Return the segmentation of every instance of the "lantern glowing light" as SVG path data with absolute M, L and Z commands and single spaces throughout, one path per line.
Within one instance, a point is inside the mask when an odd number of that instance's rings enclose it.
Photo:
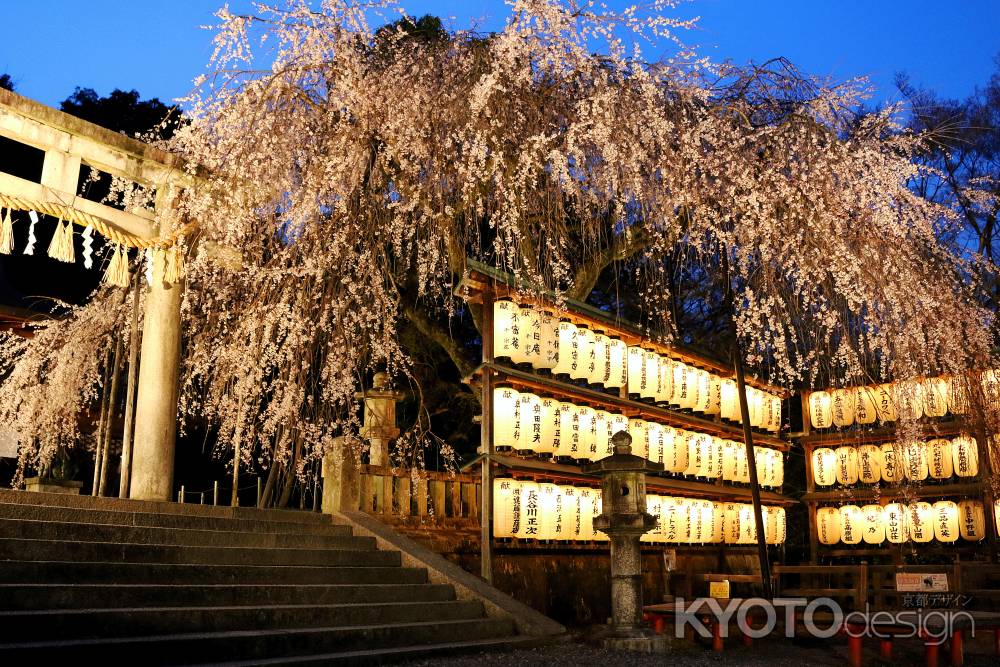
M 936 479 L 947 479 L 953 476 L 953 460 L 950 441 L 945 439 L 931 439 L 926 444 L 926 457 L 928 465 L 929 477 Z
M 845 486 L 857 483 L 858 479 L 858 454 L 856 448 L 849 446 L 841 446 L 836 449 L 836 478 L 838 483 Z
M 879 420 L 883 422 L 893 422 L 898 419 L 897 404 L 895 389 L 892 384 L 885 383 L 874 388 L 876 409 Z
M 593 352 L 588 373 L 588 383 L 594 385 L 604 385 L 608 375 L 609 351 L 610 338 L 600 332 L 596 332 L 593 347 Z
M 818 508 L 816 514 L 818 539 L 821 544 L 826 545 L 832 545 L 836 544 L 840 541 L 841 533 L 841 521 L 840 514 L 837 508 L 829 507 Z
M 628 382 L 627 386 L 629 398 L 639 399 L 641 390 L 644 384 L 645 364 L 645 350 L 638 346 L 627 346 L 627 372 Z
M 864 425 L 874 423 L 878 415 L 876 404 L 876 393 L 874 388 L 861 386 L 854 389 L 855 393 L 855 422 Z
M 517 536 L 520 530 L 520 482 L 507 478 L 495 478 L 493 485 L 493 535 L 497 538 L 509 538 Z
M 810 415 L 810 422 L 813 428 L 822 429 L 829 428 L 832 424 L 832 399 L 829 393 L 825 391 L 815 391 L 810 394 L 808 402 Z
M 516 364 L 537 364 L 541 357 L 541 343 L 540 314 L 530 306 L 522 305 L 517 308 L 517 328 L 520 339 L 519 344 L 511 351 L 510 358 Z
M 855 409 L 857 393 L 854 389 L 836 389 L 831 392 L 832 416 L 832 421 L 834 426 L 839 427 L 844 427 L 852 425 L 855 419 Z
M 900 544 L 909 540 L 909 532 L 908 509 L 906 506 L 898 503 L 891 503 L 884 506 L 883 511 L 883 521 L 885 528 L 886 539 L 891 543 Z
M 512 360 L 515 355 L 519 354 L 519 349 L 522 341 L 522 337 L 518 323 L 518 308 L 511 299 L 497 299 L 493 305 L 493 335 L 494 357 L 498 359 L 508 358 Z
M 863 535 L 862 526 L 862 512 L 859 506 L 853 505 L 845 505 L 840 507 L 841 533 L 841 541 L 846 544 L 852 545 L 860 543 Z
M 861 508 L 861 518 L 860 527 L 863 541 L 867 544 L 880 544 L 884 542 L 886 538 L 886 530 L 882 506 L 875 504 L 866 505 Z
M 894 443 L 885 443 L 880 446 L 882 456 L 881 475 L 883 480 L 890 483 L 900 482 L 904 477 L 903 467 L 900 461 L 900 456 L 897 447 Z
M 813 477 L 816 484 L 823 486 L 832 486 L 836 480 L 836 468 L 837 458 L 834 450 L 827 448 L 817 448 L 812 455 L 812 463 Z
M 978 450 L 976 440 L 966 435 L 962 435 L 953 439 L 951 445 L 954 474 L 960 477 L 975 477 L 979 473 L 978 464 Z
M 720 390 L 720 415 L 722 419 L 735 422 L 742 422 L 739 404 L 737 386 L 735 381 L 727 379 L 721 381 Z
M 929 417 L 942 417 L 948 412 L 948 406 L 949 384 L 945 378 L 938 377 L 936 378 L 930 378 L 924 381 L 923 394 L 923 406 L 924 414 Z
M 979 541 L 985 538 L 985 514 L 983 502 L 964 500 L 958 503 L 959 524 L 960 534 L 963 540 L 970 541 Z
M 579 325 L 571 347 L 571 359 L 569 373 L 571 379 L 585 380 L 589 378 L 592 359 L 594 353 L 595 335 L 593 331 L 584 325 Z
M 640 398 L 655 401 L 658 392 L 660 379 L 659 364 L 660 366 L 660 356 L 654 350 L 645 350 L 643 354 L 643 369 L 640 380 L 639 392 Z
M 509 450 L 518 446 L 520 431 L 520 393 L 511 387 L 499 386 L 494 389 L 493 408 L 493 428 L 494 446 L 501 451 Z
M 627 380 L 626 344 L 615 336 L 609 337 L 608 348 L 608 359 L 605 379 L 603 383 L 604 387 L 609 388 L 620 388 L 624 386 Z
M 536 362 L 536 368 L 551 370 L 558 364 L 558 346 L 559 342 L 558 329 L 559 322 L 555 316 L 549 311 L 543 311 L 540 315 L 539 319 L 540 347 L 540 353 Z
M 559 323 L 557 331 L 557 347 L 558 351 L 557 356 L 556 363 L 551 370 L 552 374 L 558 376 L 569 376 L 573 365 L 573 356 L 577 335 L 577 326 L 567 319 L 563 319 Z
M 518 415 L 519 419 L 518 434 L 512 441 L 511 448 L 518 452 L 529 452 L 534 451 L 541 438 L 541 425 L 542 411 L 540 398 L 533 393 L 521 392 L 519 398 L 519 404 Z
M 866 444 L 858 447 L 858 480 L 864 484 L 873 484 L 877 483 L 881 480 L 882 456 L 879 446 Z
M 934 536 L 939 542 L 948 543 L 957 541 L 960 534 L 958 505 L 954 502 L 949 500 L 942 500 L 933 504 L 934 525 L 933 528 Z
M 934 512 L 933 507 L 930 503 L 924 502 L 917 502 L 908 505 L 908 525 L 911 539 L 917 543 L 925 543 L 931 541 L 934 536 Z

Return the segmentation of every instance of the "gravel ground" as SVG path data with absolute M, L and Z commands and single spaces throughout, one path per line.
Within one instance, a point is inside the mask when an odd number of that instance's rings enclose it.
M 530 665 L 588 667 L 602 667 L 606 665 L 628 665 L 632 667 L 661 666 L 665 664 L 691 666 L 743 665 L 749 667 L 843 667 L 847 662 L 846 639 L 836 637 L 828 640 L 791 640 L 783 638 L 770 638 L 758 641 L 751 647 L 744 647 L 731 638 L 724 653 L 715 653 L 704 647 L 681 641 L 667 653 L 653 654 L 630 653 L 606 650 L 575 641 L 529 650 L 471 655 L 406 663 L 413 666 L 445 665 L 456 667 L 469 667 L 485 665 Z M 966 643 L 965 666 L 970 667 L 996 667 L 1000 662 L 990 651 L 992 637 L 982 636 Z M 896 642 L 893 664 L 918 666 L 924 664 L 923 647 L 918 641 Z M 878 659 L 878 641 L 866 640 L 864 665 L 884 664 Z M 948 664 L 947 646 L 941 648 L 940 664 Z

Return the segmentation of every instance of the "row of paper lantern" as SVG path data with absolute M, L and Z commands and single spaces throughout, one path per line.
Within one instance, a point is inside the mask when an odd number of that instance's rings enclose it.
M 728 421 L 742 422 L 736 383 L 640 346 L 628 346 L 621 340 L 564 319 L 560 321 L 553 313 L 528 306 L 519 306 L 509 299 L 494 301 L 494 356 L 548 371 L 609 389 L 627 387 L 630 396 L 709 415 L 717 414 Z M 781 430 L 781 398 L 753 387 L 746 387 L 751 426 L 774 432 Z
M 923 380 L 913 380 L 869 386 L 861 386 L 812 392 L 808 399 L 811 425 L 815 428 L 846 427 L 856 423 L 863 425 L 879 422 L 894 422 L 901 418 L 911 421 L 923 417 L 942 417 L 949 413 L 965 414 L 968 404 L 961 385 L 946 377 L 936 377 Z
M 847 486 L 858 483 L 871 484 L 881 482 L 922 481 L 928 479 L 949 479 L 953 477 L 975 477 L 978 473 L 978 450 L 976 440 L 968 436 L 960 436 L 950 440 L 939 438 L 925 442 L 889 443 L 878 445 L 843 446 L 836 448 L 816 448 L 812 454 L 812 471 L 815 484 L 822 486 L 830 486 L 836 483 Z
M 494 482 L 493 513 L 493 535 L 497 538 L 515 538 L 551 541 L 606 541 L 609 537 L 594 528 L 592 519 L 603 510 L 600 489 L 517 480 L 509 478 L 496 478 Z M 717 503 L 709 500 L 647 495 L 647 511 L 657 519 L 656 527 L 643 536 L 642 541 L 656 543 L 699 544 L 720 543 L 747 544 L 756 542 L 756 530 L 752 505 L 737 503 Z M 771 544 L 783 544 L 786 534 L 785 509 L 765 506 L 762 510 L 766 541 Z
M 934 503 L 922 502 L 908 504 L 890 503 L 884 506 L 876 504 L 862 506 L 850 505 L 818 508 L 816 516 L 818 540 L 821 544 L 830 545 L 841 543 L 850 545 L 862 543 L 871 544 L 916 542 L 925 543 L 934 540 L 944 543 L 956 542 L 959 538 L 973 542 L 982 540 L 985 536 L 985 514 L 983 502 L 964 500 L 957 503 L 949 500 L 943 500 Z
M 494 444 L 498 449 L 578 460 L 596 461 L 614 453 L 610 438 L 619 431 L 627 431 L 632 436 L 632 453 L 663 465 L 666 472 L 749 484 L 750 474 L 745 445 L 737 442 L 606 411 L 517 390 L 511 387 L 499 386 L 494 389 L 493 414 L 493 430 Z M 769 448 L 755 447 L 755 460 L 759 485 L 766 487 L 779 487 L 783 484 L 784 462 L 782 452 Z

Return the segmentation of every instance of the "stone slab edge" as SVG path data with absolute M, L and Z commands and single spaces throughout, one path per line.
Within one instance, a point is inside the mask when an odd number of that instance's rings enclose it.
M 515 624 L 520 634 L 537 637 L 548 637 L 557 641 L 568 637 L 565 627 L 526 605 L 503 593 L 467 571 L 368 515 L 360 512 L 344 511 L 333 516 L 353 527 L 356 535 L 373 536 L 376 540 L 379 548 L 396 550 L 401 553 L 403 566 L 425 568 L 432 583 L 445 583 L 454 586 L 458 599 L 476 599 L 483 603 L 486 612 L 490 617 L 510 618 Z

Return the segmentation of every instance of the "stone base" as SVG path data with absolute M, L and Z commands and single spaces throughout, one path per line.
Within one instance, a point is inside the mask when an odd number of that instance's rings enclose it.
M 647 636 L 625 637 L 610 637 L 604 638 L 601 642 L 601 646 L 606 649 L 646 653 L 661 653 L 670 651 L 671 644 L 668 636 L 651 634 Z
M 24 479 L 25 485 L 25 489 L 30 492 L 37 492 L 62 494 L 79 495 L 84 482 L 76 481 L 59 480 L 34 477 Z

